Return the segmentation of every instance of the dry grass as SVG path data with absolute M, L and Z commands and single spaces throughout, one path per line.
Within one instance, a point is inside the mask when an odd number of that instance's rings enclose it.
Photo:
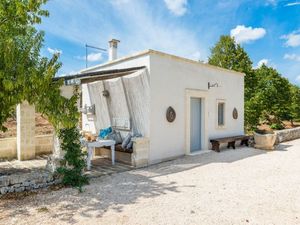
M 35 117 L 36 127 L 36 135 L 41 135 L 52 134 L 54 130 L 52 125 L 48 122 L 47 118 L 43 116 L 39 113 L 36 113 L 36 119 Z M 3 138 L 16 137 L 17 133 L 17 125 L 16 118 L 9 118 L 4 124 L 4 126 L 8 128 L 7 132 L 0 132 L 0 138 Z

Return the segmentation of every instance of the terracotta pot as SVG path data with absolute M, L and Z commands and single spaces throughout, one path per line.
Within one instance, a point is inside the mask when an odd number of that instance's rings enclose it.
M 276 139 L 276 134 L 274 133 L 270 133 L 260 134 L 256 132 L 254 132 L 254 137 L 255 145 L 254 147 L 258 149 L 269 150 L 274 150 L 274 146 Z

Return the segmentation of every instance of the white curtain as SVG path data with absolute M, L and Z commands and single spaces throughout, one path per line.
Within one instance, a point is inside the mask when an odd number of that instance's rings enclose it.
M 95 124 L 97 132 L 101 129 L 112 125 L 111 123 L 114 118 L 127 118 L 131 120 L 131 125 L 133 133 L 142 135 L 146 137 L 149 137 L 150 99 L 150 94 L 149 75 L 146 69 L 143 69 L 126 76 L 102 81 L 93 82 L 88 84 L 88 89 L 92 104 L 95 104 L 95 109 L 96 113 L 95 118 Z M 109 93 L 109 97 L 104 97 L 102 92 L 106 89 Z M 125 136 L 124 132 L 122 136 Z

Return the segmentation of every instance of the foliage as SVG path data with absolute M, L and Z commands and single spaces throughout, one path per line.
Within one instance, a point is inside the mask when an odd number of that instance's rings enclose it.
M 291 89 L 292 99 L 290 107 L 291 113 L 292 118 L 291 121 L 295 120 L 299 121 L 300 119 L 300 89 L 299 87 L 295 85 L 291 85 Z
M 245 122 L 245 126 L 246 130 L 251 131 L 255 130 L 257 127 L 260 121 L 260 117 L 262 112 L 262 105 L 258 97 L 257 96 L 253 96 L 250 100 L 244 102 L 244 109 L 245 119 L 244 117 Z
M 256 75 L 258 79 L 258 84 L 256 94 L 260 100 L 260 102 L 263 107 L 263 117 L 271 124 L 275 124 L 280 125 L 282 121 L 291 118 L 290 108 L 291 98 L 292 98 L 290 90 L 290 84 L 288 80 L 280 75 L 274 68 L 268 67 L 265 65 L 263 65 L 255 71 Z
M 75 130 L 78 123 L 79 114 L 77 108 L 77 104 L 78 94 L 75 93 L 73 97 L 67 99 L 60 95 L 60 87 L 64 84 L 62 80 L 55 82 L 52 81 L 61 65 L 58 61 L 58 53 L 50 59 L 40 56 L 40 50 L 43 45 L 44 37 L 44 32 L 36 30 L 35 25 L 41 23 L 41 16 L 48 16 L 48 12 L 40 8 L 48 1 L 46 0 L 1 0 L 0 3 L 0 130 L 6 130 L 3 124 L 6 120 L 14 114 L 16 105 L 26 100 L 31 104 L 35 105 L 37 110 L 47 116 L 62 140 L 63 150 L 66 151 L 66 167 L 60 169 L 64 176 L 64 183 L 76 186 L 81 187 L 85 179 L 82 175 L 82 170 L 84 162 L 83 155 L 78 153 L 80 149 L 78 142 L 79 137 Z M 70 137 L 66 138 L 65 133 L 69 133 Z
M 261 119 L 262 120 L 267 120 L 273 127 L 278 129 L 282 127 L 282 121 L 287 120 L 300 119 L 300 89 L 296 86 L 292 86 L 286 78 L 284 78 L 273 68 L 262 65 L 260 68 L 254 69 L 251 61 L 247 53 L 240 45 L 235 43 L 234 39 L 229 36 L 221 36 L 220 39 L 211 50 L 211 55 L 209 58 L 209 64 L 210 64 L 245 73 L 245 128 L 248 130 L 255 130 Z
M 63 167 L 58 168 L 58 173 L 63 175 L 63 183 L 67 185 L 71 185 L 79 188 L 80 192 L 83 185 L 88 183 L 88 180 L 86 176 L 82 176 L 82 171 L 85 166 L 85 161 L 83 160 L 84 154 L 81 150 L 80 135 L 78 129 L 74 127 L 68 128 L 61 129 L 59 133 L 59 137 L 62 142 L 61 146 L 62 150 L 66 152 L 64 159 L 65 159 Z
M 208 60 L 209 64 L 236 71 L 240 72 L 245 73 L 245 98 L 246 100 L 250 99 L 253 94 L 256 84 L 256 80 L 255 75 L 252 68 L 252 62 L 250 58 L 244 49 L 238 44 L 236 44 L 234 38 L 227 36 L 221 36 L 219 41 L 216 44 L 211 50 L 211 55 Z
M 26 99 L 30 103 L 35 102 L 35 98 L 41 93 L 48 89 L 52 82 L 52 78 L 60 67 L 60 63 L 57 62 L 58 56 L 54 55 L 50 60 L 44 57 L 40 57 L 40 50 L 43 40 L 43 32 L 36 30 L 33 25 L 41 22 L 41 16 L 48 16 L 47 11 L 41 10 L 40 7 L 46 1 L 22 0 L 2 0 L 0 3 L 0 91 L 0 130 L 6 130 L 3 124 L 13 113 L 16 105 Z
M 211 55 L 208 60 L 209 64 L 240 72 L 245 73 L 245 107 L 245 126 L 247 129 L 251 129 L 255 128 L 259 121 L 259 116 L 260 112 L 258 107 L 259 105 L 256 98 L 252 99 L 254 95 L 257 81 L 254 71 L 252 68 L 252 62 L 250 58 L 246 52 L 239 44 L 235 43 L 234 37 L 226 36 L 221 36 L 219 40 L 216 44 L 211 50 Z
M 282 125 L 281 123 L 279 124 L 273 123 L 275 124 L 271 124 L 270 127 L 271 129 L 276 130 L 280 130 L 284 129 L 283 123 Z

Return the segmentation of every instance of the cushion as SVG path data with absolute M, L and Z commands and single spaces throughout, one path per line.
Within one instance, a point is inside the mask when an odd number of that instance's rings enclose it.
M 108 135 L 112 132 L 112 128 L 110 127 L 103 129 L 100 130 L 99 135 L 100 138 L 103 139 L 107 138 Z
M 127 150 L 132 149 L 133 145 L 133 141 L 132 138 L 138 137 L 142 137 L 142 135 L 138 134 L 135 135 L 131 138 L 129 143 L 127 144 L 126 149 Z
M 120 132 L 113 131 L 113 133 L 112 131 L 109 135 L 108 133 L 107 139 L 110 139 L 115 141 L 117 145 L 118 144 L 121 144 L 122 142 L 122 138 L 120 134 Z
M 122 148 L 125 149 L 126 149 L 127 146 L 131 140 L 132 136 L 129 132 L 126 137 L 124 139 L 122 143 Z

